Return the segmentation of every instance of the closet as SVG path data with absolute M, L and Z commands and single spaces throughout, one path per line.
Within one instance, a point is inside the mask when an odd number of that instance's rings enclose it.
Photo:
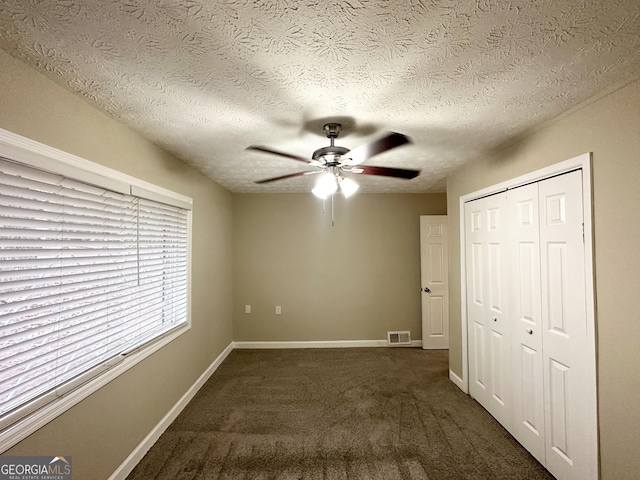
M 588 480 L 597 478 L 597 438 L 594 358 L 596 353 L 590 339 L 586 308 L 585 254 L 582 169 L 522 185 L 504 188 L 499 192 L 464 203 L 467 332 L 468 342 L 469 393 L 485 408 L 559 480 Z

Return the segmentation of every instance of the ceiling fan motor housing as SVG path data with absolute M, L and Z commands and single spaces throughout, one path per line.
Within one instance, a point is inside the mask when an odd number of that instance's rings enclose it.
M 331 146 L 325 147 L 318 149 L 314 152 L 312 156 L 313 160 L 318 160 L 322 157 L 325 157 L 328 166 L 331 166 L 331 163 L 337 162 L 338 159 L 343 155 L 347 154 L 350 150 L 344 147 L 336 146 Z
M 320 148 L 313 152 L 312 159 L 317 160 L 323 159 L 326 166 L 335 166 L 339 165 L 339 161 L 341 156 L 351 151 L 345 147 L 335 146 L 334 141 L 338 136 L 341 129 L 341 124 L 337 123 L 326 123 L 323 127 L 327 137 L 331 142 L 331 146 Z

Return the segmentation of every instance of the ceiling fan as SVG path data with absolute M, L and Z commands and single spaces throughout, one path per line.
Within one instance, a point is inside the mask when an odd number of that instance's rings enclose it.
M 318 149 L 313 152 L 311 159 L 279 151 L 264 146 L 251 146 L 246 149 L 277 155 L 305 163 L 316 168 L 315 170 L 308 170 L 257 181 L 258 184 L 267 183 L 300 176 L 322 174 L 311 193 L 323 199 L 340 189 L 346 198 L 353 194 L 359 187 L 357 183 L 343 174 L 355 174 L 385 176 L 406 179 L 412 179 L 419 175 L 420 170 L 407 169 L 365 165 L 360 165 L 373 156 L 411 142 L 407 136 L 397 133 L 390 133 L 379 139 L 369 143 L 358 146 L 352 150 L 334 144 L 342 127 L 340 123 L 328 123 L 323 126 L 326 135 L 330 140 L 330 145 Z

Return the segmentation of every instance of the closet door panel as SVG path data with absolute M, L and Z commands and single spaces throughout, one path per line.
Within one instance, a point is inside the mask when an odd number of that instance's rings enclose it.
M 465 204 L 466 255 L 467 303 L 469 344 L 469 394 L 487 409 L 488 397 L 487 381 L 488 367 L 486 348 L 487 331 L 486 324 L 486 308 L 485 290 L 486 266 L 484 242 L 487 227 L 483 210 L 484 205 L 481 200 Z
M 538 185 L 532 184 L 508 191 L 508 201 L 510 232 L 510 257 L 512 261 L 510 276 L 510 315 L 514 322 L 512 333 L 512 349 L 514 358 L 511 365 L 513 382 L 513 436 L 543 464 L 545 460 L 545 429 L 543 383 L 543 358 L 540 277 Z
M 503 409 L 507 400 L 505 388 L 505 378 L 507 376 L 505 371 L 509 367 L 504 363 L 509 360 L 504 356 L 509 354 L 509 345 L 507 344 L 503 334 L 493 329 L 490 337 L 491 359 L 491 401 L 499 406 L 497 407 Z
M 487 341 L 488 359 L 490 370 L 490 375 L 488 385 L 488 410 L 505 428 L 510 429 L 511 421 L 511 391 L 510 387 L 511 373 L 508 367 L 510 363 L 510 332 L 509 319 L 506 314 L 504 289 L 507 284 L 508 272 L 508 263 L 505 250 L 507 245 L 508 235 L 508 222 L 506 208 L 506 193 L 502 193 L 484 198 L 487 229 L 484 241 L 486 264 L 486 270 L 485 283 L 489 289 L 486 293 L 488 337 Z
M 583 226 L 582 179 L 580 170 L 539 182 L 542 323 L 544 352 L 543 359 L 545 385 L 544 392 L 546 419 L 546 468 L 559 479 L 585 479 L 597 477 L 596 428 L 592 411 L 595 412 L 595 379 L 589 378 L 588 361 L 590 357 L 587 339 L 587 331 Z
M 484 323 L 480 321 L 475 321 L 473 327 L 474 332 L 472 345 L 473 349 L 474 366 L 472 379 L 474 379 L 475 393 L 471 394 L 481 403 L 486 402 L 487 382 L 487 364 L 486 357 L 486 329 Z
M 506 210 L 506 195 L 502 193 L 470 202 L 465 207 L 466 232 L 467 292 L 468 330 L 470 334 L 469 344 L 470 348 L 470 393 L 480 403 L 508 429 L 511 422 L 510 355 L 510 347 L 508 318 L 505 314 L 505 293 L 508 263 L 505 258 L 507 219 Z

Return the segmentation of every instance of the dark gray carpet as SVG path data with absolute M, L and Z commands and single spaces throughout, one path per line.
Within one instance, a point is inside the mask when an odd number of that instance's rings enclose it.
M 448 380 L 448 352 L 405 348 L 358 348 L 353 349 L 257 350 L 237 350 L 232 352 L 210 379 L 129 476 L 128 480 L 247 479 L 440 479 L 514 480 L 554 479 L 551 475 L 510 436 L 486 411 Z

